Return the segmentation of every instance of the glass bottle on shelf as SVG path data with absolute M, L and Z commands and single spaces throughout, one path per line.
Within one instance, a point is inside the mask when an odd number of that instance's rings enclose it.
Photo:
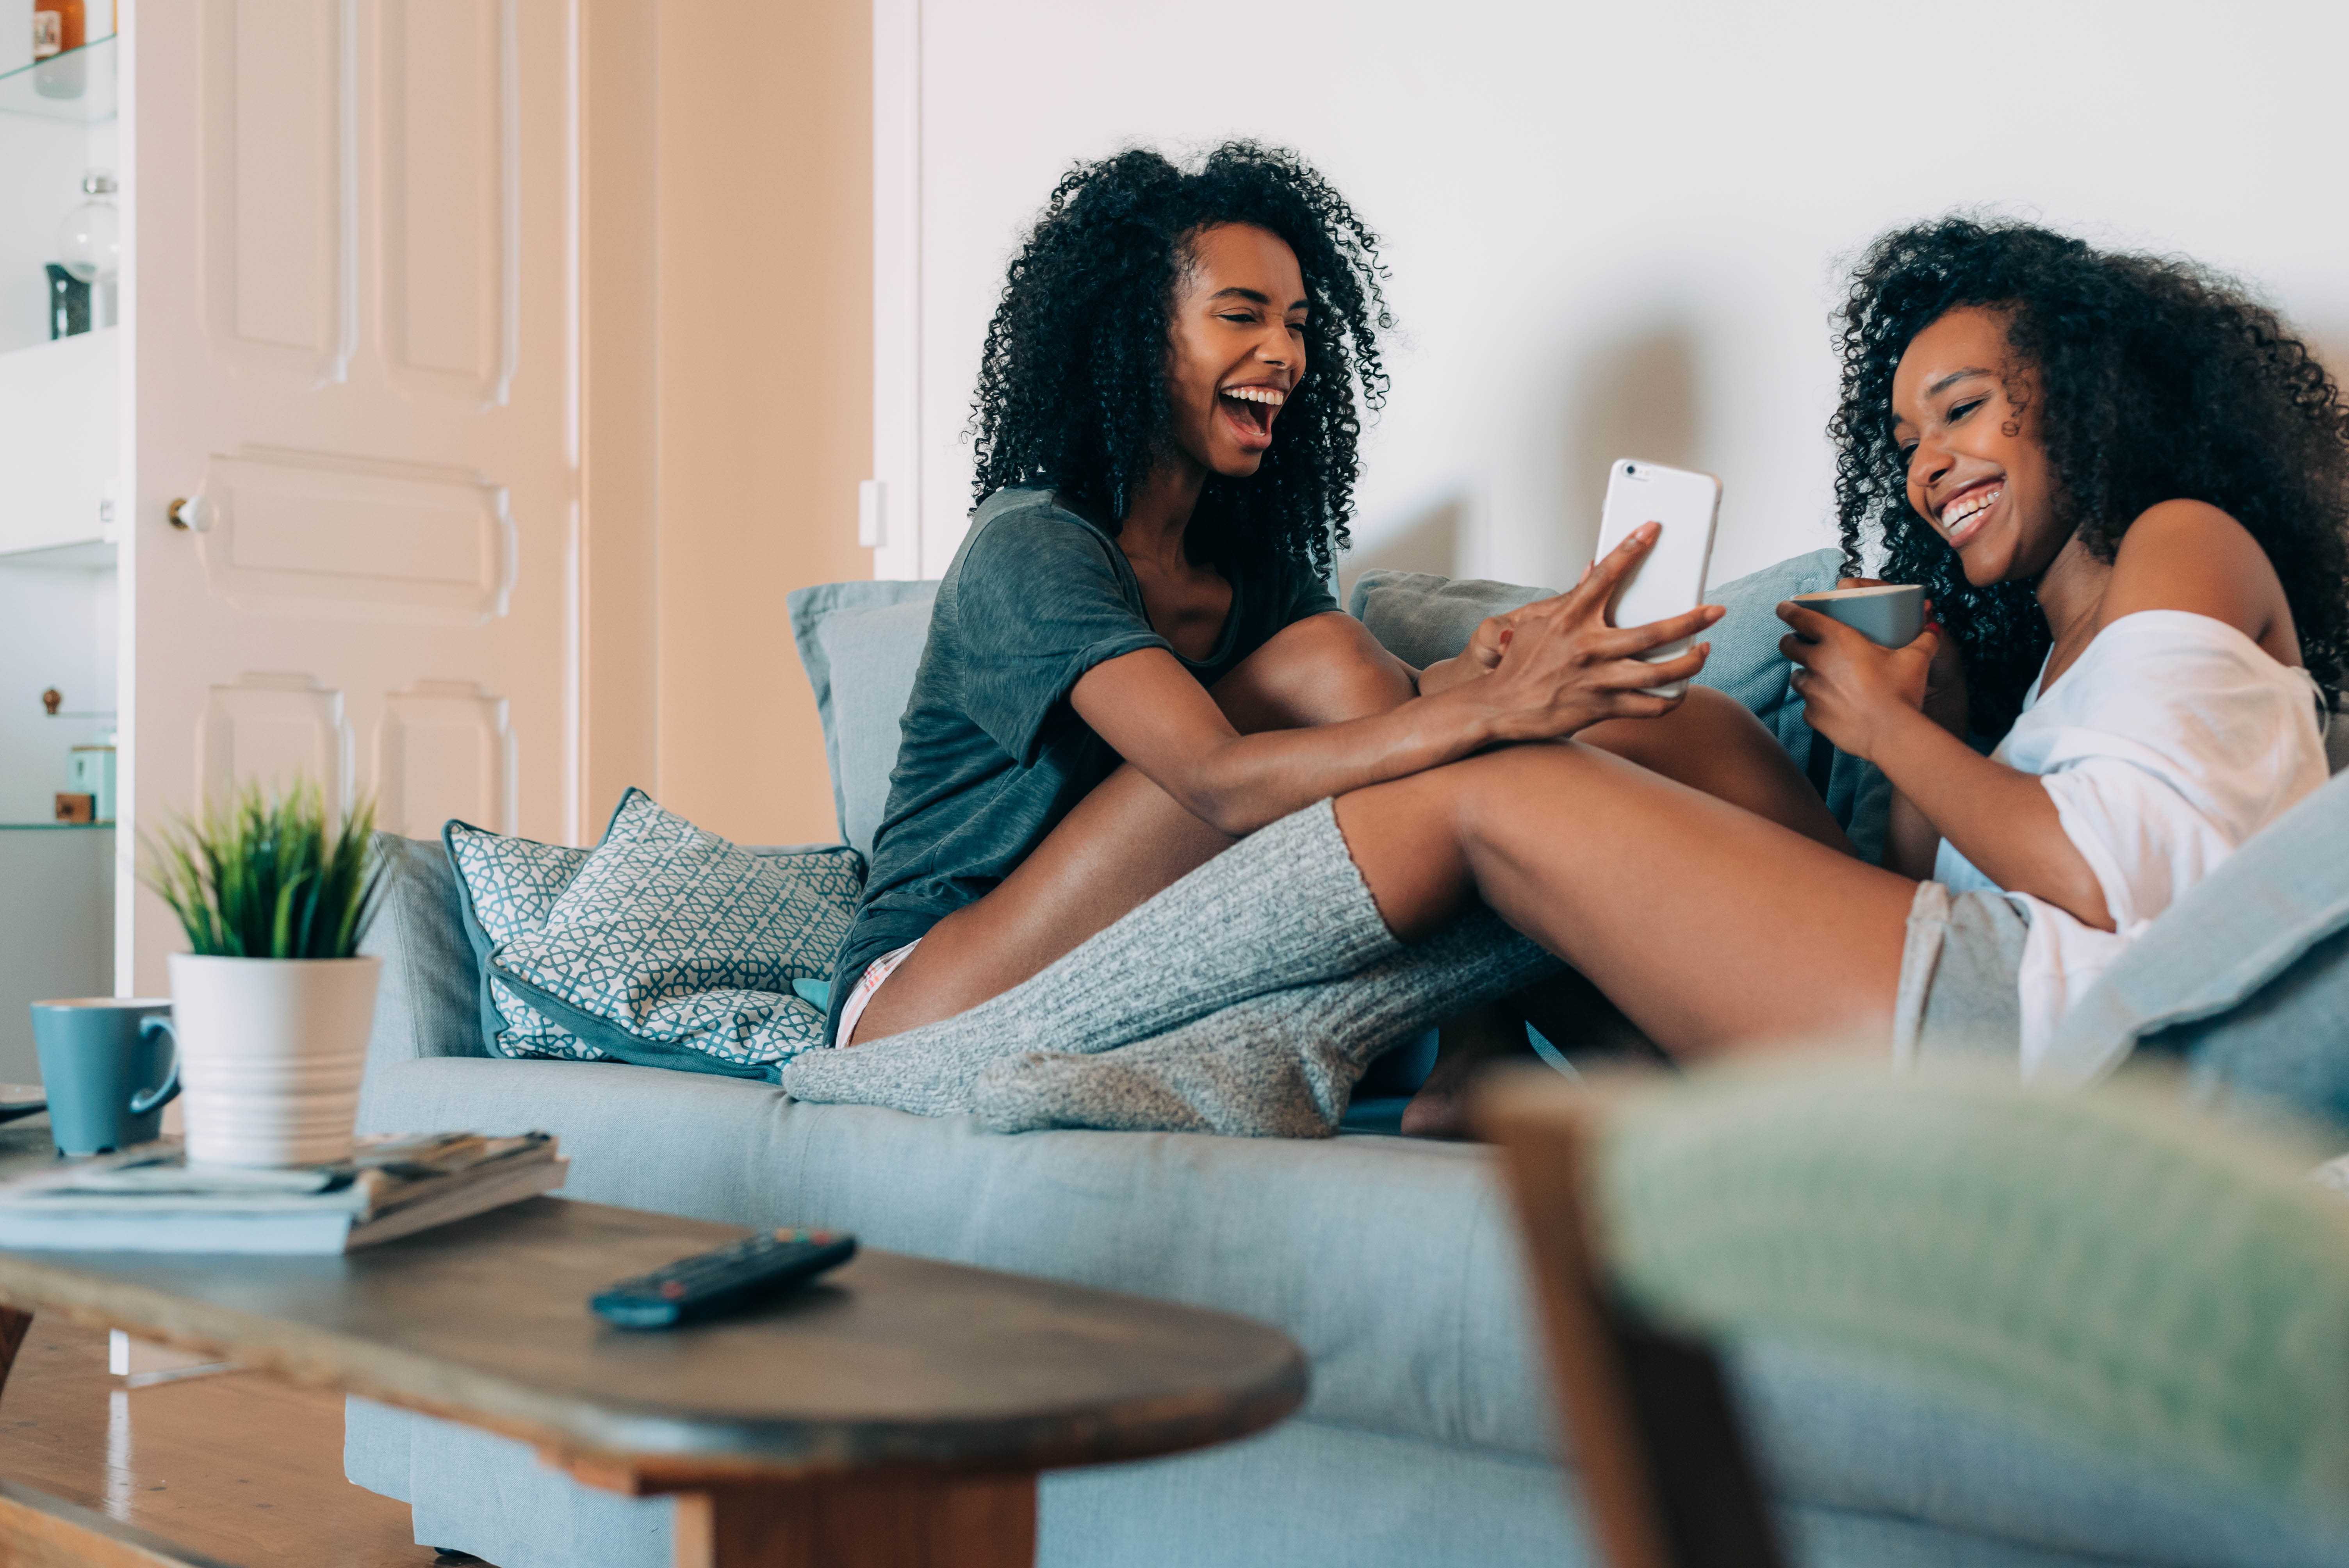
M 85 0 L 36 0 L 33 19 L 33 56 L 36 61 L 82 46 L 86 40 Z
M 72 278 L 88 286 L 88 321 L 90 327 L 116 325 L 119 294 L 119 215 L 111 199 L 119 187 L 109 171 L 93 170 L 80 181 L 87 201 L 66 214 L 57 232 L 57 261 Z
M 84 0 L 35 0 L 33 21 L 34 87 L 43 97 L 70 98 L 81 97 L 87 84 L 86 58 L 75 53 L 88 42 Z

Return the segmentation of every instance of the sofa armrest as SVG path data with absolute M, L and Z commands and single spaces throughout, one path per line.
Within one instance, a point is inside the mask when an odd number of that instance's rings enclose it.
M 421 1057 L 486 1055 L 481 1040 L 478 965 L 464 929 L 458 884 L 442 844 L 378 832 L 375 844 L 385 863 L 387 882 L 380 909 L 361 946 L 362 953 L 381 956 L 384 965 L 368 1051 L 368 1077 L 386 1065 Z

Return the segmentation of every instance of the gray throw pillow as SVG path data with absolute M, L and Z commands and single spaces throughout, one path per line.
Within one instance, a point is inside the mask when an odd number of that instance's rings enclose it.
M 699 829 L 631 789 L 604 837 L 554 901 L 542 928 L 494 944 L 484 965 L 536 1011 L 605 1055 L 635 1063 L 771 1079 L 789 1058 L 824 1042 L 824 1015 L 794 992 L 794 981 L 825 978 L 850 922 L 862 882 L 863 858 L 845 845 L 761 856 Z
M 936 582 L 870 581 L 830 583 L 797 590 L 786 596 L 796 647 L 815 694 L 842 837 L 867 857 L 885 803 L 900 736 L 900 724 L 925 645 Z
M 2349 773 L 2335 778 L 2260 833 L 2169 908 L 2091 988 L 2064 1020 L 2050 1048 L 2049 1064 L 2071 1077 L 2088 1077 L 2132 1051 L 2181 1059 L 2206 1094 L 2277 1102 L 2349 1131 Z

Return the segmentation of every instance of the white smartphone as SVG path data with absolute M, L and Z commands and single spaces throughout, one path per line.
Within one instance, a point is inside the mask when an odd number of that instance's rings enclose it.
M 1715 476 L 1630 459 L 1619 459 L 1610 466 L 1595 559 L 1603 558 L 1640 525 L 1653 521 L 1661 526 L 1655 544 L 1621 583 L 1609 610 L 1609 622 L 1619 627 L 1638 626 L 1692 611 L 1702 601 L 1722 489 Z M 1690 640 L 1682 637 L 1641 655 L 1651 663 L 1671 660 L 1685 651 Z M 1687 689 L 1685 679 L 1646 690 L 1652 695 L 1678 696 Z

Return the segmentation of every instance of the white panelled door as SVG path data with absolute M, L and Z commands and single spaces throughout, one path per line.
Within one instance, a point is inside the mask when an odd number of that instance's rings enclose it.
M 130 526 L 123 530 L 125 822 L 143 830 L 248 780 L 311 776 L 342 803 L 372 795 L 386 828 L 429 838 L 450 816 L 549 840 L 571 837 L 574 365 L 572 6 L 562 0 L 147 0 L 126 5 L 126 457 Z M 128 883 L 134 833 L 124 833 L 117 985 L 161 995 L 164 954 L 181 944 L 159 901 Z

